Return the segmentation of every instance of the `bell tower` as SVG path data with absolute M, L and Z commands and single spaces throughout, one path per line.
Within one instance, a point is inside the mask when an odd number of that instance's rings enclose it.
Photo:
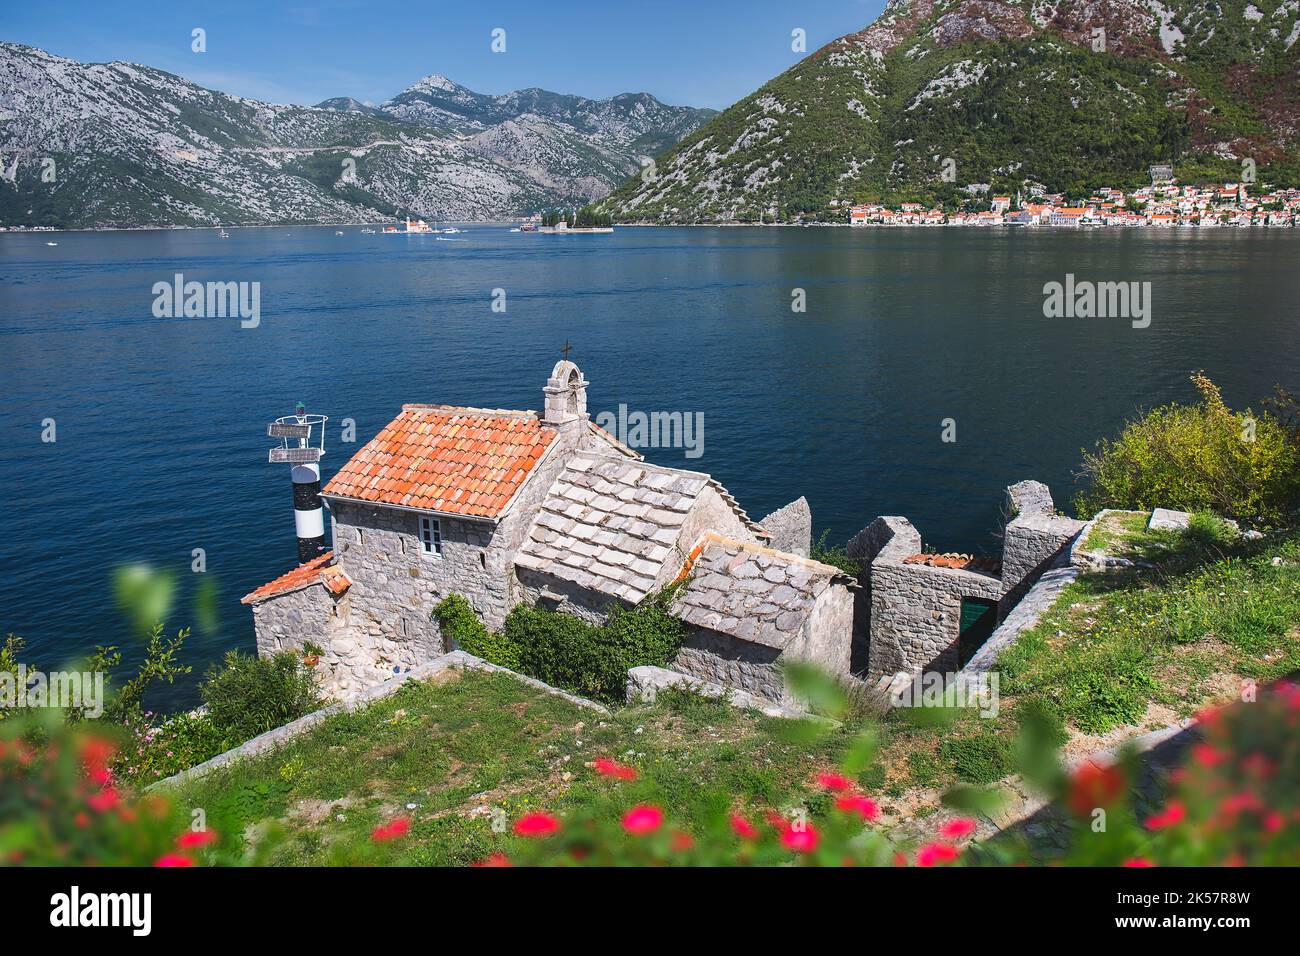
M 544 399 L 544 413 L 541 420 L 544 424 L 563 429 L 588 420 L 586 388 L 588 384 L 577 365 L 566 358 L 571 346 L 566 344 L 564 351 L 566 357 L 555 365 L 543 389 Z

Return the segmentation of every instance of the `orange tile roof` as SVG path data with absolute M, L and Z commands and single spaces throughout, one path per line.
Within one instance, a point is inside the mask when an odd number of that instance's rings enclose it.
M 498 517 L 555 439 L 558 430 L 541 424 L 535 413 L 428 405 L 404 405 L 402 412 L 349 460 L 324 488 L 324 495 L 476 517 Z
M 333 595 L 343 594 L 350 586 L 351 582 L 342 569 L 334 565 L 332 551 L 328 551 L 306 564 L 302 564 L 268 583 L 263 585 L 241 598 L 241 603 L 247 604 L 258 603 L 271 597 L 297 590 L 315 583 L 322 583 Z

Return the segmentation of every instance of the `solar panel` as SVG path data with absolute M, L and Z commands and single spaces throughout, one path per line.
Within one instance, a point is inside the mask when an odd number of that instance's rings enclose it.
M 291 448 L 274 448 L 269 450 L 269 463 L 286 463 L 295 464 L 314 463 L 320 461 L 321 453 L 320 448 L 308 447 L 303 448 L 297 447 Z
M 267 430 L 268 437 L 281 438 L 297 438 L 301 439 L 310 438 L 311 426 L 306 424 L 270 423 Z

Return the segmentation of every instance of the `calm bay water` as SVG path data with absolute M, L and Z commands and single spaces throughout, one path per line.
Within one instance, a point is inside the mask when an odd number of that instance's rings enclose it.
M 1081 448 L 1118 429 L 1138 408 L 1193 398 L 1188 371 L 1209 370 L 1233 405 L 1256 403 L 1278 383 L 1300 391 L 1300 236 L 1290 231 L 1026 231 L 930 229 L 621 229 L 612 236 L 556 237 L 511 233 L 503 226 L 469 225 L 460 242 L 304 227 L 235 230 L 227 241 L 208 231 L 0 235 L 0 419 L 6 527 L 0 538 L 0 630 L 27 637 L 30 659 L 51 668 L 99 643 L 121 643 L 129 660 L 139 656 L 109 588 L 112 568 L 135 561 L 175 570 L 180 584 L 172 628 L 195 621 L 191 551 L 202 547 L 219 592 L 219 624 L 187 645 L 196 673 L 230 647 L 252 648 L 251 614 L 238 597 L 294 565 L 296 558 L 288 468 L 266 464 L 265 423 L 301 402 L 332 417 L 323 472 L 328 478 L 359 445 L 339 445 L 339 419 L 352 418 L 363 443 L 408 401 L 539 409 L 542 384 L 566 340 L 589 381 L 590 409 L 703 412 L 704 456 L 687 460 L 681 450 L 648 450 L 650 460 L 715 474 L 756 518 L 804 493 L 819 531 L 840 542 L 881 513 L 908 515 L 934 549 L 995 551 L 1002 487 L 1025 476 L 1047 481 L 1060 504 L 1069 504 Z M 1042 286 L 1070 273 L 1080 280 L 1152 282 L 1151 327 L 1135 330 L 1126 319 L 1045 319 Z M 151 287 L 178 272 L 188 280 L 261 282 L 261 325 L 242 330 L 237 319 L 155 319 Z M 157 698 L 164 707 L 193 701 L 192 681 Z M 490 311 L 495 288 L 506 289 L 507 312 Z M 795 288 L 806 290 L 807 312 L 791 312 Z M 57 422 L 57 442 L 40 440 L 46 417 Z M 946 418 L 956 419 L 956 443 L 940 441 Z

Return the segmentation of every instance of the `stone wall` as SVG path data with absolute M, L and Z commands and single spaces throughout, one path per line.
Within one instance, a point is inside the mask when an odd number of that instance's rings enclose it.
M 843 584 L 833 583 L 818 596 L 796 635 L 783 650 L 700 627 L 692 627 L 690 636 L 669 666 L 674 670 L 757 696 L 784 706 L 799 706 L 789 692 L 781 672 L 782 661 L 803 660 L 816 664 L 830 674 L 847 676 L 849 669 L 854 608 L 853 593 Z
M 997 602 L 1003 592 L 1000 578 L 966 570 L 900 563 L 882 554 L 871 566 L 872 583 L 869 674 L 879 676 L 902 672 L 914 673 L 924 670 L 957 671 L 959 663 L 958 644 L 962 597 L 971 597 Z
M 336 600 L 322 584 L 316 583 L 305 588 L 271 597 L 252 606 L 258 656 L 269 656 L 286 649 L 302 655 L 309 641 L 323 650 L 315 670 L 318 686 L 329 697 L 347 698 L 362 689 L 408 669 L 420 662 L 399 645 L 376 631 L 356 627 L 349 593 Z
M 806 558 L 811 555 L 812 519 L 810 508 L 806 498 L 801 497 L 766 516 L 758 522 L 770 535 L 769 547 Z
M 1007 506 L 1014 516 L 1005 528 L 1003 542 L 1002 567 L 1003 594 L 1001 600 L 1001 610 L 1004 614 L 1021 599 L 1055 557 L 1065 549 L 1079 532 L 1085 522 L 1055 514 L 1052 496 L 1046 485 L 1035 481 L 1023 481 L 1007 488 Z
M 745 691 L 758 697 L 780 703 L 787 701 L 785 684 L 778 665 L 780 653 L 777 649 L 745 641 L 707 629 L 693 627 L 691 635 L 667 666 L 673 670 L 701 678 L 706 681 Z
M 921 550 L 922 542 L 920 534 L 904 516 L 880 516 L 851 539 L 846 546 L 847 555 L 861 562 L 862 570 L 858 577 L 859 588 L 854 595 L 853 641 L 851 660 L 851 672 L 856 674 L 870 671 L 872 587 L 872 562 L 883 552 L 900 560 Z
M 505 568 L 508 556 L 492 523 L 440 517 L 442 556 L 436 557 L 422 554 L 418 512 L 335 500 L 333 504 L 335 557 L 353 583 L 349 592 L 355 628 L 375 632 L 408 649 L 422 661 L 447 651 L 437 625 L 430 618 L 432 609 L 450 593 L 462 593 L 491 628 L 498 626 L 506 614 L 508 599 Z

